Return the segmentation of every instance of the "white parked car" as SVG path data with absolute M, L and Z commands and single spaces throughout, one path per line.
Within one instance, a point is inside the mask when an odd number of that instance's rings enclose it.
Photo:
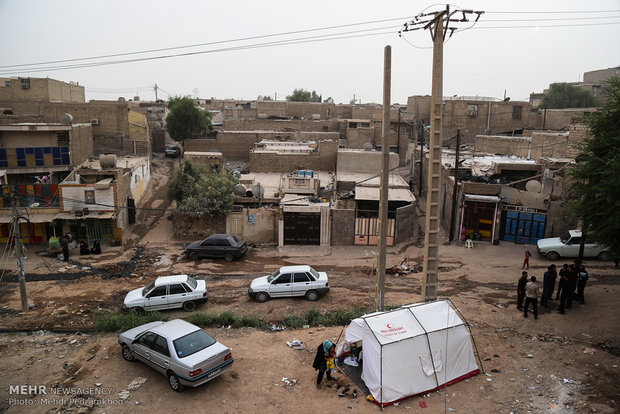
M 183 320 L 178 319 L 167 322 L 151 322 L 129 330 L 120 334 L 118 341 L 122 348 L 122 355 L 125 360 L 130 361 L 138 360 L 167 376 L 170 387 L 175 391 L 180 392 L 184 386 L 196 387 L 220 375 L 231 367 L 234 361 L 230 349 L 216 340 L 206 332 L 198 327 Z
M 198 304 L 207 302 L 208 298 L 208 291 L 205 280 L 196 280 L 190 276 L 186 275 L 174 275 L 159 277 L 147 286 L 129 291 L 124 299 L 123 310 L 135 309 L 140 311 L 147 310 L 157 310 L 177 308 L 182 308 L 189 312 L 194 311 Z
M 265 302 L 273 297 L 286 297 L 305 296 L 306 300 L 315 301 L 323 294 L 328 293 L 330 288 L 326 272 L 320 272 L 307 265 L 298 265 L 296 266 L 285 266 L 280 268 L 270 275 L 257 278 L 253 280 L 248 290 L 249 296 L 259 302 Z
M 560 237 L 548 238 L 537 240 L 537 249 L 538 253 L 554 261 L 560 258 L 578 258 L 582 234 L 580 230 L 570 230 Z M 585 240 L 583 257 L 598 257 L 600 260 L 607 261 L 613 258 L 609 249 L 594 242 Z

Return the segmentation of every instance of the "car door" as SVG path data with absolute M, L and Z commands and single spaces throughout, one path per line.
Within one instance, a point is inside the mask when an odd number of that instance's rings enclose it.
M 282 297 L 291 296 L 292 292 L 291 279 L 292 273 L 283 273 L 271 282 L 269 290 L 270 297 Z
M 165 374 L 169 366 L 170 362 L 170 355 L 169 351 L 168 342 L 166 338 L 160 335 L 156 335 L 155 339 L 151 345 L 150 360 L 150 364 L 152 367 L 160 372 Z
M 562 251 L 561 256 L 566 257 L 577 257 L 579 252 L 579 249 L 581 241 L 581 237 L 571 237 L 567 242 L 562 249 Z
M 191 294 L 187 292 L 183 284 L 169 284 L 169 289 L 167 297 L 168 298 L 167 303 L 169 309 L 182 307 L 183 303 L 187 301 L 187 300 L 191 300 Z
M 166 309 L 168 306 L 167 289 L 168 285 L 156 286 L 152 291 L 148 293 L 145 302 L 145 308 L 151 310 Z
M 216 249 L 217 247 L 217 257 L 222 257 L 231 250 L 230 244 L 228 240 L 223 238 L 221 239 L 217 239 L 217 244 Z
M 304 296 L 307 290 L 311 289 L 311 282 L 307 273 L 303 272 L 296 272 L 293 274 L 292 293 L 293 296 Z
M 133 341 L 133 346 L 132 351 L 135 356 L 139 359 L 146 364 L 155 368 L 152 364 L 151 359 L 151 347 L 158 335 L 152 332 L 148 331 L 141 335 Z
M 200 248 L 198 252 L 201 256 L 208 257 L 213 257 L 216 248 L 215 243 L 216 245 L 216 240 L 212 238 L 207 238 L 200 244 Z

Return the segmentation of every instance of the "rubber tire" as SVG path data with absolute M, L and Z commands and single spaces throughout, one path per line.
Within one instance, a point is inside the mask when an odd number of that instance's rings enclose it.
M 187 312 L 192 312 L 196 310 L 197 306 L 195 302 L 193 301 L 188 301 L 183 303 L 183 310 Z
M 319 295 L 317 291 L 315 290 L 311 290 L 306 292 L 305 296 L 308 301 L 316 301 L 319 299 Z
M 180 382 L 180 381 L 174 372 L 171 371 L 167 373 L 168 381 L 169 384 L 172 389 L 176 392 L 182 392 L 184 388 L 184 387 Z
M 224 256 L 224 258 L 227 262 L 231 262 L 234 258 L 234 256 L 230 253 L 226 253 Z
M 189 255 L 190 260 L 195 261 L 199 259 L 200 257 L 198 253 L 196 252 L 191 252 Z
M 268 301 L 269 299 L 269 295 L 265 292 L 260 292 L 256 294 L 256 301 L 260 303 L 263 303 Z
M 129 362 L 134 362 L 135 360 L 135 358 L 132 351 L 131 350 L 127 345 L 123 345 L 122 348 L 122 355 L 125 360 Z
M 557 261 L 559 258 L 560 260 L 560 255 L 556 252 L 554 251 L 547 253 L 547 258 L 552 261 Z
M 613 258 L 610 252 L 606 251 L 604 251 L 600 253 L 599 252 L 598 259 L 601 261 L 611 261 Z

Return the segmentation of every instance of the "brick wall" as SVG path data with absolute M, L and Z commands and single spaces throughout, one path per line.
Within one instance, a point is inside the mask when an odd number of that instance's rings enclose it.
M 498 136 L 478 135 L 475 139 L 475 150 L 481 152 L 490 154 L 511 155 L 515 155 L 521 157 L 527 157 L 529 145 L 529 137 L 512 137 Z
M 302 131 L 325 132 L 339 132 L 340 128 L 337 120 L 322 121 L 305 120 L 298 119 L 290 120 L 252 119 L 247 119 L 243 120 L 225 120 L 222 129 L 226 131 Z
M 318 171 L 334 171 L 336 165 L 338 145 L 335 141 L 326 140 L 317 142 L 317 150 L 311 153 L 298 153 L 280 154 L 273 152 L 254 152 L 250 153 L 250 172 L 280 172 L 287 173 L 299 169 L 306 169 Z

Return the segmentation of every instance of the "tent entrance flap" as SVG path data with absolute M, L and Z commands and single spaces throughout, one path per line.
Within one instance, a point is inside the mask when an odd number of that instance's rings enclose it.
M 338 344 L 337 355 L 342 356 L 348 352 L 350 344 L 356 343 L 361 345 L 363 357 L 360 365 L 362 369 L 360 377 L 377 404 L 385 406 L 409 397 L 441 388 L 474 375 L 480 372 L 475 356 L 472 337 L 468 329 L 467 323 L 448 299 L 431 302 L 407 305 L 391 311 L 373 313 L 354 319 L 346 329 L 344 340 Z

